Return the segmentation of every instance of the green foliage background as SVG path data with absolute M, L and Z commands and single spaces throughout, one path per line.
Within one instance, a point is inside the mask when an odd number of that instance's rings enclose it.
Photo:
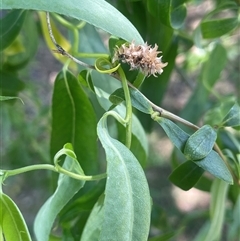
M 20 97 L 24 104 L 18 98 L 0 102 L 1 114 L 1 169 L 12 169 L 34 164 L 52 164 L 55 155 L 67 142 L 71 142 L 81 168 L 74 161 L 73 171 L 90 175 L 98 174 L 105 171 L 108 154 L 104 154 L 97 138 L 104 143 L 107 138 L 103 132 L 104 120 L 100 118 L 113 104 L 106 98 L 120 87 L 119 82 L 109 76 L 93 72 L 91 75 L 73 62 L 69 66 L 70 72 L 62 69 L 62 63 L 68 62 L 67 58 L 51 53 L 55 46 L 50 42 L 44 13 L 39 11 L 47 11 L 58 13 L 51 15 L 53 30 L 58 43 L 86 63 L 93 64 L 96 58 L 85 58 L 84 53 L 98 53 L 111 54 L 107 42 L 111 34 L 130 42 L 157 44 L 163 53 L 163 62 L 169 62 L 167 66 L 158 78 L 152 77 L 146 78 L 140 88 L 141 92 L 154 103 L 200 126 L 207 124 L 214 126 L 221 122 L 234 104 L 239 101 L 239 3 L 235 1 L 169 1 L 145 0 L 97 1 L 84 0 L 78 1 L 6 1 L 1 2 L 2 16 L 0 27 L 1 54 L 0 83 L 1 96 Z M 173 125 L 161 120 L 154 122 L 149 116 L 137 110 L 139 106 L 135 106 L 132 151 L 144 169 L 149 183 L 152 200 L 152 210 L 149 240 L 179 240 L 183 238 L 194 241 L 215 239 L 237 241 L 240 230 L 240 195 L 239 186 L 227 184 L 208 175 L 202 175 L 204 171 L 191 161 L 186 162 L 182 154 L 176 149 L 166 150 L 163 146 L 166 136 L 158 124 L 166 131 L 168 127 L 171 136 Z M 55 227 L 49 240 L 98 240 L 99 230 L 93 229 L 101 224 L 102 210 L 104 197 L 105 181 L 89 182 L 79 191 L 78 181 L 70 179 L 61 186 L 62 176 L 42 170 L 10 177 L 5 181 L 4 192 L 12 198 L 22 212 L 32 236 L 42 237 L 44 232 L 34 220 L 41 206 L 54 192 L 53 203 L 59 198 L 56 186 L 69 191 L 71 195 L 53 207 L 62 205 L 63 209 L 48 212 L 48 223 L 42 226 L 43 230 L 48 226 L 49 232 L 57 214 L 58 216 Z M 196 183 L 195 187 L 211 194 L 210 207 L 185 213 L 180 210 L 174 201 L 171 182 L 185 190 L 189 189 Z M 224 126 L 233 126 L 218 131 L 217 143 L 224 152 L 239 178 L 239 126 L 226 120 Z M 109 118 L 108 127 L 112 136 L 121 142 L 113 142 L 113 146 L 103 145 L 104 149 L 121 149 L 124 142 L 124 127 Z M 118 208 L 127 199 L 131 192 L 123 179 L 119 190 L 122 200 L 115 196 L 108 200 L 109 213 L 117 212 L 114 199 Z M 116 232 L 104 235 L 115 235 L 116 240 L 120 240 L 128 225 L 127 220 L 130 214 L 134 216 L 134 211 L 129 207 L 129 213 L 122 214 L 123 221 L 115 222 L 116 228 L 120 226 L 125 228 Z M 134 179 L 138 180 L 133 170 L 141 170 L 139 165 L 131 164 L 124 171 Z M 128 80 L 133 82 L 137 75 L 136 71 L 128 71 L 127 66 L 123 66 Z M 15 209 L 15 204 L 4 194 L 1 202 Z M 112 162 L 108 167 L 114 178 L 119 173 Z M 68 154 L 72 147 L 66 147 L 63 152 L 71 160 L 76 158 Z M 138 185 L 144 185 L 141 180 L 130 184 L 137 189 Z M 35 220 L 41 220 L 44 212 L 43 208 Z M 123 114 L 125 110 L 119 105 L 116 112 Z M 142 229 L 147 228 L 149 221 L 146 217 Z M 193 130 L 180 126 L 188 133 L 192 134 Z M 190 179 L 185 175 L 189 170 L 193 172 Z M 145 204 L 146 216 L 149 208 L 147 199 Z M 68 103 L 69 92 L 73 98 L 73 102 Z M 114 38 L 109 40 L 109 46 L 114 43 Z M 233 113 L 240 113 L 237 106 Z M 88 22 L 82 28 L 81 21 Z M 177 131 L 177 136 L 185 135 Z M 178 171 L 171 173 L 179 165 Z M 139 240 L 147 240 L 143 235 Z M 28 241 L 29 236 L 21 238 Z M 139 226 L 133 232 L 138 233 Z M 12 236 L 13 240 L 22 240 Z M 140 176 L 144 178 L 144 174 L 140 172 Z M 19 228 L 23 225 L 19 220 Z M 96 87 L 94 94 L 92 87 Z M 145 218 L 140 216 L 136 220 Z

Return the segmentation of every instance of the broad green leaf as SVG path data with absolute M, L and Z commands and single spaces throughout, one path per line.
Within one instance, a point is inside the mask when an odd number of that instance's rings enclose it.
M 0 20 L 0 40 L 1 44 L 0 47 L 0 51 L 1 51 L 10 45 L 15 39 L 19 33 L 24 22 L 27 12 L 22 10 L 12 10 L 12 11 L 8 13 L 5 17 Z M 2 7 L 2 2 L 1 4 L 1 9 Z
M 231 174 L 226 165 L 219 155 L 214 151 L 212 150 L 205 158 L 198 161 L 195 161 L 195 165 L 196 164 L 200 167 L 209 172 L 216 177 L 223 180 L 228 183 L 231 184 L 233 184 L 233 179 Z
M 21 9 L 29 9 L 41 11 L 55 12 L 61 14 L 85 21 L 116 36 L 120 37 L 130 42 L 133 40 L 140 44 L 143 43 L 142 38 L 134 26 L 130 23 L 128 19 L 121 14 L 118 10 L 104 0 L 81 0 L 63 1 L 55 0 L 49 1 L 45 0 L 41 1 L 33 0 L 29 2 L 22 0 L 15 0 L 11 1 L 7 0 L 3 0 L 1 5 L 2 9 L 10 9 L 14 8 Z
M 140 111 L 147 114 L 152 114 L 153 112 L 153 110 L 150 104 L 144 96 L 139 90 L 130 88 L 129 90 L 131 97 L 132 106 L 139 110 Z M 124 92 L 122 88 L 115 90 L 110 96 L 109 99 L 113 104 L 119 104 L 124 100 L 125 100 Z
M 189 137 L 186 143 L 184 150 L 184 154 L 187 160 L 191 160 L 193 161 L 201 159 L 207 156 L 211 151 L 213 147 L 217 137 L 217 133 L 216 132 L 212 127 L 208 125 L 205 125 L 202 127 Z
M 0 101 L 4 101 L 14 99 L 18 99 L 19 100 L 24 104 L 23 100 L 22 99 L 18 97 L 8 96 L 0 96 Z
M 36 237 L 38 241 L 48 241 L 51 230 L 54 222 L 59 213 L 62 209 L 69 201 L 84 185 L 84 181 L 77 180 L 63 174 L 60 174 L 58 180 L 58 184 L 56 189 L 54 193 L 44 204 L 39 211 L 36 217 L 34 224 L 34 232 Z M 77 174 L 84 175 L 83 171 L 80 166 L 77 160 L 70 155 L 68 149 L 66 147 L 60 150 L 61 154 L 67 155 L 64 162 L 63 168 L 69 171 L 73 172 Z
M 184 147 L 189 137 L 189 135 L 185 132 L 173 122 L 167 119 L 159 117 L 160 118 L 156 118 L 156 120 L 161 126 L 164 130 L 167 135 L 172 142 L 179 150 L 183 151 L 184 149 Z
M 78 76 L 78 80 L 79 80 L 82 86 L 86 86 L 88 88 L 92 91 L 94 92 L 94 87 L 91 76 L 91 72 L 88 70 L 84 70 L 80 72 Z
M 202 168 L 198 167 L 195 163 L 191 161 L 188 161 L 183 163 L 178 167 L 170 174 L 169 179 L 173 184 L 184 190 L 188 190 L 192 188 L 198 181 L 202 175 L 204 171 Z
M 104 205 L 103 207 L 104 199 L 104 195 L 102 195 L 96 203 L 93 208 L 87 222 L 85 226 L 81 237 L 81 241 L 90 241 L 88 240 L 94 241 L 98 241 L 99 239 L 101 230 L 102 222 L 104 219 Z
M 20 90 L 21 91 L 24 87 L 24 83 L 13 73 L 0 70 L 1 81 L 0 82 L 0 87 L 1 95 L 6 96 L 16 96 Z
M 206 20 L 201 23 L 201 30 L 203 38 L 207 39 L 220 37 L 221 36 L 231 31 L 235 28 L 236 28 L 238 24 L 238 20 L 236 16 L 235 18 L 229 18 L 212 20 L 206 21 Z
M 213 87 L 218 80 L 221 73 L 224 67 L 227 62 L 227 52 L 225 48 L 221 44 L 217 44 L 211 53 L 207 61 L 205 62 L 201 71 L 200 79 L 188 102 L 181 113 L 181 117 L 190 121 L 196 123 L 203 114 L 209 107 L 207 103 L 209 103 L 208 98 L 209 94 L 213 91 Z
M 3 233 L 6 241 L 31 241 L 31 238 L 27 227 L 23 217 L 20 211 L 15 203 L 8 196 L 1 192 L 0 193 L 0 229 Z
M 225 207 L 227 199 L 227 192 L 229 185 L 221 180 L 217 179 L 215 179 L 211 188 L 211 193 L 210 214 L 210 220 L 211 220 L 209 229 L 205 237 L 202 241 L 217 240 L 221 237 L 222 230 L 224 221 L 225 209 Z
M 142 169 L 134 155 L 123 144 L 109 136 L 107 128 L 107 114 L 98 123 L 97 131 L 100 140 L 106 153 L 107 165 L 107 174 L 108 174 L 105 192 L 104 211 L 104 219 L 102 222 L 100 241 L 113 240 L 118 240 L 135 241 L 133 240 L 143 241 L 147 240 L 150 224 L 151 203 L 149 189 L 145 175 Z
M 239 107 L 238 103 L 235 103 L 227 114 L 223 120 L 221 124 L 221 126 L 232 126 L 232 127 L 236 126 L 240 126 L 240 105 Z
M 97 137 L 96 132 L 96 117 L 92 106 L 88 98 L 82 89 L 78 80 L 69 72 L 62 71 L 58 75 L 55 81 L 52 103 L 52 122 L 51 145 L 51 157 L 53 157 L 59 149 L 61 149 L 64 144 L 69 142 L 72 143 L 79 162 L 86 173 L 93 173 L 96 169 L 96 163 L 97 153 L 96 141 Z

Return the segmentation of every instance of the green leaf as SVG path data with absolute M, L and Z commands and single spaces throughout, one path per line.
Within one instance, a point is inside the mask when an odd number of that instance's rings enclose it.
M 196 123 L 206 110 L 209 108 L 208 103 L 209 103 L 208 99 L 209 95 L 213 90 L 214 86 L 219 79 L 221 73 L 224 67 L 227 62 L 227 52 L 225 48 L 221 44 L 217 44 L 211 53 L 207 61 L 205 62 L 201 71 L 200 80 L 197 85 L 188 102 L 181 113 L 181 117 L 190 121 Z
M 18 97 L 8 96 L 0 96 L 0 101 L 4 101 L 14 99 L 18 99 L 19 100 L 24 104 L 23 100 L 22 99 Z
M 210 220 L 211 218 L 210 226 L 206 235 L 202 241 L 216 240 L 220 239 L 224 222 L 225 208 L 226 203 L 227 199 L 227 192 L 229 185 L 226 183 L 220 180 L 216 179 L 216 181 L 215 179 L 211 188 L 211 193 L 210 214 Z
M 147 240 L 150 224 L 151 203 L 149 190 L 146 178 L 142 169 L 134 155 L 123 144 L 109 136 L 107 129 L 107 120 L 106 115 L 98 122 L 97 132 L 100 140 L 106 153 L 107 165 L 107 174 L 108 174 L 105 192 L 104 211 L 104 219 L 102 222 L 100 241 L 104 240 L 127 240 L 125 241 L 134 240 L 143 241 Z
M 33 0 L 29 2 L 22 0 L 3 0 L 1 7 L 3 9 L 10 9 L 14 8 L 21 9 L 29 9 L 41 11 L 55 12 L 61 14 L 85 21 L 116 36 L 120 37 L 130 42 L 134 39 L 138 44 L 142 44 L 143 42 L 142 38 L 134 26 L 130 23 L 128 19 L 121 14 L 120 12 L 107 2 L 103 0 L 81 0 L 63 1 L 55 0 L 49 1 L 45 0 L 41 1 Z
M 130 88 L 129 90 L 131 97 L 132 106 L 139 110 L 140 111 L 147 114 L 152 114 L 153 112 L 153 110 L 150 104 L 144 96 L 139 90 Z M 125 100 L 124 92 L 122 88 L 119 88 L 110 95 L 109 99 L 112 103 L 116 105 L 120 104 L 123 100 Z
M 37 23 L 35 14 L 32 12 L 28 11 L 26 15 L 25 20 L 20 33 L 17 38 L 8 48 L 4 50 L 4 55 L 6 55 L 6 62 L 4 62 L 4 68 L 7 69 L 19 69 L 26 65 L 31 59 L 35 54 L 38 48 L 38 39 L 39 41 L 38 29 L 36 26 Z M 15 44 L 19 49 L 18 45 L 22 46 L 22 50 L 17 50 Z
M 14 202 L 8 196 L 1 192 L 0 193 L 0 229 L 3 233 L 6 241 L 31 241 L 31 238 L 27 227 L 23 217 L 20 211 Z
M 240 126 L 240 105 L 239 107 L 238 103 L 235 103 L 225 117 L 220 125 L 223 126 L 229 126 L 233 127 L 236 126 Z
M 157 118 L 156 119 L 156 120 L 161 126 L 164 130 L 167 135 L 172 142 L 179 150 L 183 151 L 185 145 L 189 137 L 190 136 L 179 127 L 176 124 L 169 120 L 164 118 L 159 118 L 161 117 Z
M 34 232 L 37 240 L 42 241 L 48 241 L 51 230 L 54 222 L 57 216 L 62 209 L 75 194 L 83 187 L 85 182 L 74 179 L 63 174 L 59 174 L 58 185 L 54 193 L 44 204 L 39 211 L 36 217 L 34 224 Z M 63 168 L 69 171 L 79 174 L 83 175 L 83 171 L 80 166 L 77 160 L 70 155 L 69 156 L 71 150 L 68 151 L 67 146 L 60 150 L 62 154 L 67 155 L 67 156 L 64 162 Z
M 204 171 L 202 168 L 198 167 L 195 163 L 191 161 L 186 161 L 188 162 L 185 162 L 178 167 L 170 174 L 169 179 L 171 182 L 180 188 L 186 191 L 192 188 L 198 181 L 202 175 Z
M 213 147 L 217 137 L 216 131 L 210 126 L 208 125 L 204 125 L 192 135 L 188 139 L 184 149 L 184 154 L 187 160 L 191 160 L 193 161 L 201 159 L 207 156 L 211 151 Z
M 80 72 L 78 76 L 78 79 L 82 86 L 84 86 L 88 88 L 94 92 L 94 87 L 92 81 L 91 74 L 89 70 L 84 70 Z
M 238 24 L 238 20 L 236 16 L 235 18 L 229 18 L 212 20 L 206 21 L 206 20 L 201 23 L 201 30 L 203 38 L 207 39 L 220 37 L 221 36 L 231 31 L 235 28 L 236 28 Z
M 0 51 L 1 51 L 10 45 L 15 39 L 19 33 L 24 22 L 25 18 L 27 12 L 22 10 L 12 10 L 12 11 L 8 13 L 5 17 L 0 20 L 0 40 L 1 44 L 0 47 Z M 1 3 L 1 7 L 2 9 L 2 5 Z
M 183 24 L 185 20 L 187 12 L 186 6 L 184 5 L 181 5 L 177 6 L 178 7 L 172 9 L 171 16 L 171 26 L 175 29 L 179 29 Z
M 90 241 L 88 240 L 94 241 L 98 241 L 100 235 L 102 222 L 104 218 L 104 209 L 103 205 L 104 199 L 104 195 L 102 195 L 96 203 L 93 208 L 87 222 L 85 226 L 81 237 L 81 241 Z
M 20 90 L 21 91 L 24 87 L 24 83 L 13 73 L 5 71 L 0 70 L 1 81 L 0 82 L 0 87 L 1 95 L 4 96 L 16 96 Z
M 62 71 L 58 75 L 55 80 L 52 104 L 52 122 L 51 145 L 51 157 L 53 158 L 56 153 L 64 144 L 69 142 L 73 144 L 74 150 L 81 165 L 85 172 L 86 173 L 93 173 L 96 169 L 97 150 L 96 143 L 97 136 L 96 133 L 96 117 L 92 106 L 88 98 L 82 89 L 78 80 L 69 72 Z
M 195 164 L 207 171 L 216 177 L 223 180 L 228 183 L 231 184 L 233 184 L 233 179 L 231 174 L 226 165 L 219 155 L 214 151 L 212 150 L 205 158 L 198 161 L 195 161 Z

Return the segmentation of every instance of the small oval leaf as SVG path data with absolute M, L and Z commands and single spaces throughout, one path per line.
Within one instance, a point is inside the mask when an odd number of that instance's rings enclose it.
M 204 171 L 204 170 L 191 161 L 188 161 L 183 163 L 179 166 L 170 174 L 169 179 L 171 182 L 180 188 L 184 190 L 188 190 L 192 188 L 198 181 L 202 175 Z
M 216 133 L 212 127 L 208 125 L 204 125 L 192 135 L 189 138 L 184 149 L 184 154 L 187 160 L 193 160 L 193 161 L 201 159 L 207 156 L 211 151 L 213 147 L 217 137 Z
M 236 126 L 240 126 L 240 105 L 239 107 L 238 103 L 235 103 L 232 107 L 228 113 L 225 117 L 220 125 L 223 126 L 232 126 L 232 127 Z
M 219 155 L 214 151 L 212 150 L 204 159 L 197 161 L 194 162 L 200 167 L 207 171 L 216 177 L 223 180 L 228 183 L 231 184 L 233 184 L 233 179 L 231 174 L 226 165 Z
M 162 127 L 169 138 L 178 149 L 182 151 L 189 137 L 190 136 L 179 127 L 176 124 L 169 120 L 164 118 L 159 117 L 155 119 L 161 126 Z

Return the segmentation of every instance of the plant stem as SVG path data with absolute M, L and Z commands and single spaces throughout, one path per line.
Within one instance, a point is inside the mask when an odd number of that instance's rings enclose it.
M 105 173 L 97 175 L 91 176 L 80 175 L 72 172 L 68 171 L 60 166 L 56 166 L 48 164 L 35 164 L 37 165 L 32 165 L 16 169 L 12 170 L 0 170 L 2 177 L 3 175 L 3 180 L 1 181 L 4 181 L 7 177 L 16 175 L 31 171 L 38 170 L 48 170 L 64 174 L 75 179 L 87 181 L 93 181 L 102 179 L 107 177 L 107 174 Z
M 118 72 L 119 74 L 121 79 L 124 92 L 126 104 L 126 114 L 125 118 L 126 126 L 126 145 L 130 150 L 131 145 L 132 129 L 132 108 L 131 99 L 128 87 L 128 82 L 126 78 L 125 74 L 121 67 L 118 68 Z

